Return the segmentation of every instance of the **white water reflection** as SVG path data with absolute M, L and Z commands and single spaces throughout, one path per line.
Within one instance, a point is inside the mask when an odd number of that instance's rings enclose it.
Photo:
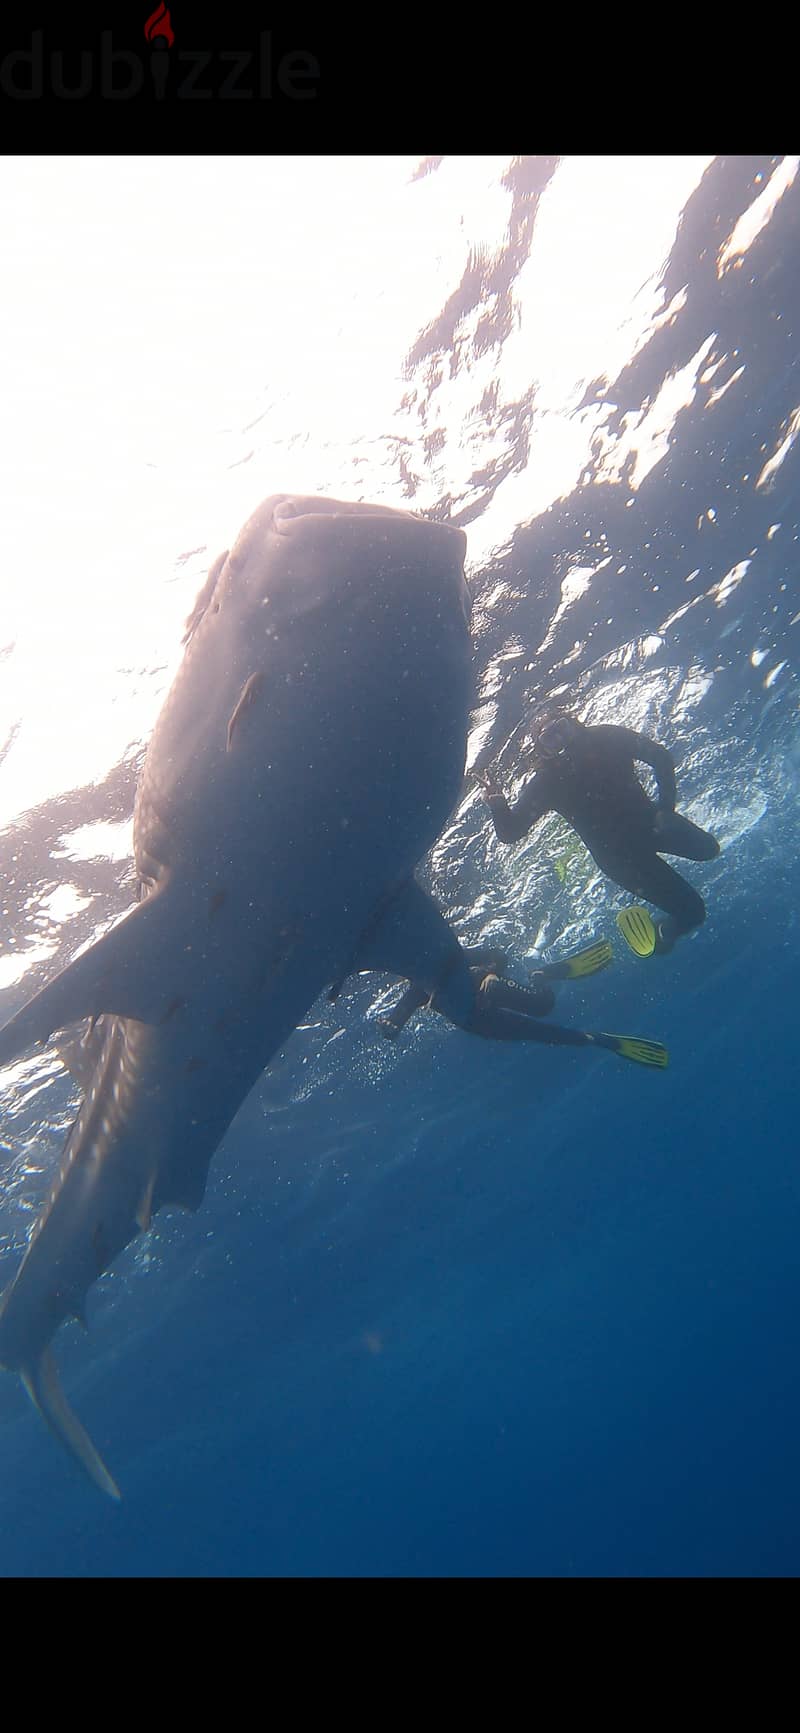
M 0 824 L 67 788 L 91 783 L 144 743 L 179 656 L 181 624 L 208 564 L 265 493 L 287 487 L 404 503 L 391 442 L 419 443 L 419 429 L 403 401 L 407 350 L 457 285 L 470 257 L 493 253 L 503 242 L 510 211 L 506 158 L 455 158 L 415 180 L 416 159 L 171 159 L 168 174 L 157 159 L 45 158 L 12 161 L 0 192 L 0 220 L 15 244 L 7 253 L 2 294 L 6 343 L 0 458 L 7 487 L 0 541 L 4 585 L 1 641 L 12 644 L 0 690 L 0 746 L 14 736 L 0 769 Z M 474 407 L 500 366 L 502 393 L 513 399 L 534 387 L 540 408 L 525 470 L 509 475 L 469 537 L 473 564 L 575 484 L 607 405 L 578 413 L 575 406 L 589 378 L 612 377 L 663 314 L 655 287 L 683 205 L 711 159 L 695 158 L 570 158 L 560 164 L 541 201 L 530 257 L 515 286 L 515 326 L 504 343 L 442 381 L 432 400 L 442 437 L 438 460 L 428 462 L 416 507 L 431 505 L 441 489 L 467 501 L 476 467 L 490 459 L 497 432 Z

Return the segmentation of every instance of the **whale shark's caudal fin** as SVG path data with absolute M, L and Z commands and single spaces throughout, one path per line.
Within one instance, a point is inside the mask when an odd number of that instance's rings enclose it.
M 0 1030 L 0 1067 L 9 1063 L 34 1044 L 46 1041 L 54 1031 L 105 1013 L 133 1018 L 146 1023 L 157 1023 L 166 1016 L 181 987 L 164 963 L 174 948 L 174 933 L 170 933 L 169 897 L 153 893 L 101 939 L 84 952 L 25 1004 Z
M 32 1401 L 54 1434 L 74 1458 L 97 1487 L 113 1499 L 119 1501 L 121 1497 L 120 1491 L 77 1417 L 69 1407 L 58 1379 L 54 1358 L 51 1350 L 47 1347 L 35 1365 L 21 1370 L 22 1381 Z

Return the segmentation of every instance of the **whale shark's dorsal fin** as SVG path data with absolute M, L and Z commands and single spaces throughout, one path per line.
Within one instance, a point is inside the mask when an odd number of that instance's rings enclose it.
M 175 946 L 170 945 L 169 899 L 159 892 L 147 897 L 107 934 L 78 957 L 22 1007 L 0 1031 L 0 1066 L 8 1064 L 32 1045 L 47 1041 L 54 1032 L 108 1012 L 154 1025 L 167 1015 L 179 989 L 163 966 L 164 955 Z

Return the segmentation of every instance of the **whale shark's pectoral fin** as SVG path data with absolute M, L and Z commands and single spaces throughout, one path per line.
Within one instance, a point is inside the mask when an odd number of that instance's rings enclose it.
M 460 1025 L 468 1024 L 474 1008 L 475 992 L 467 957 L 455 934 L 429 894 L 423 890 L 414 878 L 409 878 L 378 912 L 364 933 L 352 968 L 359 970 L 385 970 L 406 978 L 430 997 L 435 995 L 437 1007 L 445 1017 Z
M 54 1031 L 105 1013 L 128 1017 L 147 1023 L 165 1021 L 181 992 L 165 960 L 175 951 L 174 934 L 170 935 L 169 900 L 154 892 L 127 915 L 119 924 L 82 954 L 24 1005 L 0 1030 L 0 1066 L 10 1063 L 30 1046 L 47 1041 Z
M 54 1434 L 83 1469 L 96 1486 L 114 1500 L 121 1499 L 120 1491 L 82 1425 L 68 1405 L 57 1376 L 54 1358 L 50 1349 L 46 1348 L 35 1365 L 21 1370 L 22 1381 L 31 1399 Z

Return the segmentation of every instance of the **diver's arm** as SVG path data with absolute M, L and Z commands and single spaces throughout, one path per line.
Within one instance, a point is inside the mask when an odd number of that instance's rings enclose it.
M 657 810 L 670 813 L 674 811 L 676 798 L 676 784 L 674 764 L 671 754 L 667 749 L 646 736 L 635 731 L 620 728 L 617 733 L 625 736 L 625 744 L 635 760 L 646 763 L 654 772 L 657 784 L 657 799 L 655 803 Z
M 518 842 L 549 808 L 549 800 L 546 796 L 541 772 L 537 772 L 525 783 L 515 804 L 511 806 L 504 795 L 490 786 L 484 786 L 484 797 L 491 813 L 496 835 L 501 842 L 508 843 Z

